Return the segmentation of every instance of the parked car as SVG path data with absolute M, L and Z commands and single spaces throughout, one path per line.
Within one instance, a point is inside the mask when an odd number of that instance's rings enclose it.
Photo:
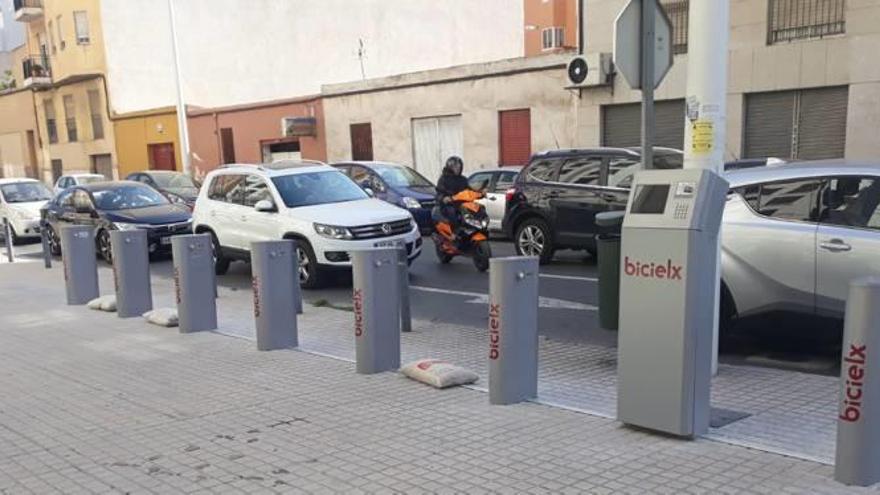
M 224 274 L 232 260 L 249 260 L 251 242 L 272 239 L 296 239 L 300 284 L 306 288 L 316 288 L 324 283 L 329 270 L 350 268 L 350 251 L 372 247 L 405 246 L 410 263 L 421 254 L 422 240 L 415 222 L 409 212 L 370 196 L 346 175 L 335 168 L 320 164 L 286 161 L 265 165 L 231 165 L 212 171 L 207 176 L 194 210 L 194 228 L 197 233 L 211 233 L 213 240 L 217 274 Z
M 54 186 L 54 193 L 57 194 L 63 190 L 77 185 L 81 185 L 98 182 L 104 182 L 108 180 L 104 175 L 92 173 L 78 173 L 74 174 L 69 174 L 59 177 Z
M 502 231 L 502 222 L 504 215 L 507 191 L 512 187 L 515 180 L 522 167 L 518 166 L 508 166 L 508 167 L 480 170 L 469 175 L 469 184 L 472 189 L 476 189 L 486 183 L 486 197 L 477 202 L 486 207 L 490 222 L 489 229 L 493 231 Z
M 8 220 L 11 230 L 11 243 L 16 243 L 22 238 L 40 236 L 40 210 L 52 197 L 52 192 L 41 182 L 34 179 L 21 178 L 0 179 L 0 220 L 4 219 Z M 0 234 L 4 234 L 0 228 Z
M 89 225 L 94 228 L 97 252 L 107 263 L 112 263 L 112 253 L 110 247 L 110 230 L 121 230 L 145 229 L 148 233 L 148 248 L 150 253 L 170 252 L 171 236 L 192 233 L 192 220 L 190 212 L 185 206 L 171 203 L 167 198 L 146 185 L 130 181 L 93 183 L 75 186 L 64 190 L 46 205 L 46 227 L 51 251 L 57 255 L 61 253 L 59 232 L 63 225 Z
M 435 185 L 412 168 L 400 164 L 381 162 L 340 162 L 332 165 L 343 172 L 370 194 L 377 198 L 408 210 L 416 221 L 422 234 L 429 234 L 433 228 L 431 211 L 435 204 L 436 191 Z
M 512 187 L 507 191 L 505 215 L 502 224 L 505 234 L 513 238 L 517 255 L 539 256 L 541 263 L 548 263 L 557 249 L 583 249 L 595 255 L 595 236 L 599 231 L 595 222 L 596 214 L 603 211 L 625 209 L 633 176 L 641 167 L 640 153 L 632 149 L 620 148 L 554 150 L 536 154 L 518 176 Z M 654 148 L 654 168 L 681 168 L 683 159 L 682 151 L 666 148 Z
M 725 171 L 730 171 L 749 168 L 768 166 L 776 166 L 784 164 L 788 162 L 788 160 L 780 158 L 769 157 L 767 158 L 744 158 L 726 162 L 724 166 Z
M 183 204 L 187 206 L 192 210 L 199 192 L 199 185 L 193 178 L 186 174 L 180 172 L 170 171 L 161 171 L 152 170 L 148 171 L 135 172 L 128 175 L 125 179 L 143 183 L 153 188 L 163 194 L 173 203 Z
M 847 162 L 843 160 L 793 163 L 779 166 L 752 168 L 725 174 L 731 185 L 731 193 L 725 208 L 722 230 L 722 314 L 727 317 L 744 316 L 775 310 L 787 310 L 836 317 L 843 317 L 849 282 L 856 277 L 880 274 L 880 162 Z

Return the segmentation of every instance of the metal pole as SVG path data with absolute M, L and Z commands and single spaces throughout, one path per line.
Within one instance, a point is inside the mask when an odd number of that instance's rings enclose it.
M 688 63 L 684 158 L 684 168 L 705 168 L 719 174 L 723 172 L 723 161 L 726 139 L 726 100 L 729 24 L 729 0 L 689 2 L 689 15 Z M 716 375 L 718 364 L 718 319 L 720 303 L 721 243 L 719 239 L 716 257 L 717 286 L 715 292 L 715 322 L 713 326 L 713 350 L 712 373 Z
M 642 102 L 641 116 L 642 124 L 642 163 L 644 169 L 653 169 L 653 148 L 655 140 L 654 82 L 655 76 L 655 30 L 656 0 L 642 0 L 641 7 L 641 53 L 640 67 Z
M 170 25 L 172 46 L 173 62 L 177 96 L 177 115 L 183 173 L 193 176 L 193 172 L 191 164 L 191 156 L 185 103 L 181 75 L 175 14 L 173 3 L 174 0 L 167 0 L 170 19 Z
M 356 371 L 360 374 L 371 374 L 396 369 L 400 367 L 400 319 L 398 285 L 398 266 L 396 249 L 390 248 L 352 251 L 354 328 L 356 353 Z
M 43 227 L 41 227 L 40 235 L 41 239 L 42 251 L 44 262 L 44 267 L 48 269 L 52 267 L 52 256 L 48 238 L 48 233 L 45 227 L 46 223 L 43 223 Z
M 62 227 L 60 234 L 61 239 L 63 271 L 65 282 L 67 305 L 83 305 L 100 296 L 94 238 L 92 227 L 76 225 Z
M 6 246 L 6 251 L 8 260 L 10 263 L 14 262 L 14 252 L 12 236 L 11 227 L 8 219 L 4 217 L 3 219 L 4 235 L 4 239 Z
M 291 265 L 295 263 L 295 246 L 292 240 L 280 240 L 278 241 L 257 241 L 251 243 L 253 301 L 256 330 L 257 349 L 264 351 L 296 347 L 298 343 L 298 331 L 295 295 L 295 289 L 299 280 L 290 278 Z
M 405 248 L 401 246 L 398 250 L 398 269 L 400 297 L 400 308 L 401 332 L 412 332 L 412 324 L 410 306 L 409 271 L 408 256 Z
M 136 229 L 137 230 L 121 231 L 115 230 L 110 232 L 111 247 L 113 263 L 113 271 L 117 305 L 117 316 L 121 318 L 139 317 L 145 312 L 153 309 L 150 273 L 148 243 L 148 235 L 146 230 Z
M 172 247 L 175 293 L 179 319 L 179 332 L 186 333 L 207 330 L 215 330 L 217 326 L 216 301 L 213 288 L 215 281 L 211 234 L 197 234 L 195 235 L 179 235 L 172 237 Z

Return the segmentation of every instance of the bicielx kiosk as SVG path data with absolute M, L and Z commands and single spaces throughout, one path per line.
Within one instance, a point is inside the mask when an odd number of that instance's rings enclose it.
M 620 284 L 620 312 L 618 344 L 618 419 L 624 423 L 686 437 L 701 435 L 708 430 L 715 292 L 717 287 L 716 259 L 720 226 L 729 184 L 715 172 L 702 169 L 646 170 L 636 174 L 623 223 Z

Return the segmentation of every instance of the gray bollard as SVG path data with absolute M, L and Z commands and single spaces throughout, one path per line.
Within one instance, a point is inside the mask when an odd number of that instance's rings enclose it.
M 116 294 L 117 314 L 120 318 L 138 317 L 153 308 L 150 273 L 148 245 L 148 234 L 146 230 L 137 229 L 126 231 L 111 231 L 110 234 L 114 281 Z
M 835 465 L 835 480 L 850 485 L 868 486 L 880 481 L 880 371 L 877 367 L 880 361 L 880 278 L 874 277 L 854 280 L 850 285 L 846 310 L 840 384 L 840 403 L 838 419 Z
M 408 257 L 405 247 L 400 247 L 397 252 L 398 254 L 398 269 L 400 296 L 400 310 L 401 332 L 412 332 L 412 323 L 410 305 L 409 270 Z
M 538 258 L 531 257 L 490 258 L 489 331 L 489 404 L 512 404 L 537 397 L 538 341 L 537 324 L 538 302 L 538 277 L 539 273 Z
M 4 239 L 8 261 L 11 263 L 14 262 L 14 251 L 11 226 L 7 218 L 3 217 L 3 221 L 4 235 Z
M 298 336 L 295 291 L 299 281 L 289 276 L 295 263 L 294 241 L 292 240 L 251 242 L 251 259 L 252 281 L 256 330 L 257 349 L 265 351 L 298 346 Z
M 41 239 L 42 252 L 44 263 L 44 267 L 48 269 L 52 267 L 52 256 L 48 238 L 48 233 L 45 229 L 41 229 L 40 235 Z
M 63 226 L 60 233 L 62 250 L 62 259 L 68 305 L 82 305 L 99 296 L 96 251 L 94 235 L 91 226 Z
M 297 314 L 303 314 L 303 305 L 302 290 L 299 281 L 299 264 L 298 241 L 294 240 L 290 241 L 294 243 L 293 248 L 293 263 L 292 268 L 294 284 L 294 299 L 296 306 L 296 310 Z
M 353 302 L 355 321 L 356 361 L 356 372 L 363 374 L 368 374 L 397 369 L 400 365 L 400 324 L 397 251 L 393 248 L 382 248 L 352 252 L 353 276 Z
M 217 315 L 214 285 L 215 281 L 214 263 L 212 249 L 212 242 L 210 234 L 197 234 L 195 235 L 180 235 L 172 237 L 172 249 L 174 272 L 175 293 L 178 312 L 180 333 L 185 333 L 217 329 Z

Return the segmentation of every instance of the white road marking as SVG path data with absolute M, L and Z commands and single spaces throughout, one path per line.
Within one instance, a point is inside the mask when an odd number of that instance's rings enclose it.
M 571 276 L 566 275 L 546 274 L 542 273 L 538 276 L 545 278 L 567 280 L 573 280 L 591 282 L 597 282 L 598 278 L 593 277 L 589 277 Z
M 539 307 L 550 309 L 564 309 L 588 311 L 594 311 L 598 309 L 597 307 L 592 305 L 542 296 L 539 296 Z M 451 295 L 457 295 L 472 298 L 464 302 L 471 304 L 488 304 L 489 300 L 489 295 L 480 293 L 419 286 L 409 287 L 413 290 Z

